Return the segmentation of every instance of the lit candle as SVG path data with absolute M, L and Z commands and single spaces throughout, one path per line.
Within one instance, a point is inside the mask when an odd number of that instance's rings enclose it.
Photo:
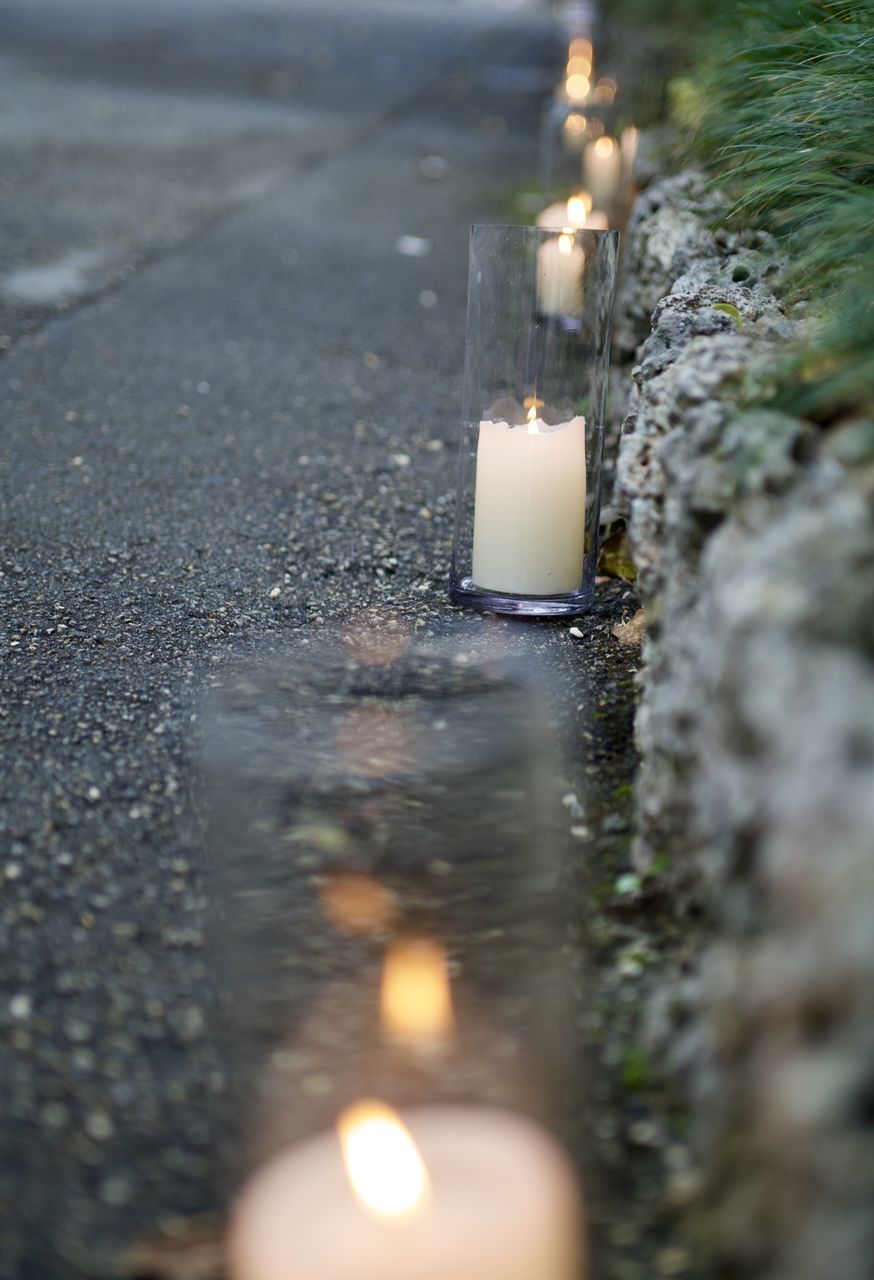
M 619 147 L 614 138 L 605 136 L 586 144 L 583 155 L 583 177 L 584 183 L 598 205 L 609 204 L 616 196 L 622 176 L 622 158 Z
M 561 235 L 547 240 L 539 246 L 537 258 L 537 296 L 539 312 L 544 315 L 573 317 L 579 314 L 582 303 L 582 286 L 585 254 L 581 245 L 577 244 L 572 233 L 574 228 L 567 227 Z
M 582 1259 L 580 1198 L 574 1174 L 563 1152 L 549 1135 L 524 1118 L 491 1108 L 434 1106 L 398 1115 L 378 1103 L 359 1103 L 339 1118 L 339 1133 L 327 1132 L 274 1158 L 253 1175 L 236 1202 L 228 1239 L 230 1280 L 409 1280 L 413 1276 L 437 1280 L 580 1280 Z
M 624 178 L 629 189 L 633 187 L 639 142 L 639 130 L 632 124 L 624 129 L 620 137 L 620 148 L 622 160 Z
M 563 124 L 563 136 L 565 149 L 570 152 L 576 152 L 581 153 L 589 130 L 589 122 L 587 116 L 580 111 L 572 110 L 565 118 Z
M 587 225 L 586 218 L 592 207 L 592 198 L 588 192 L 580 191 L 571 196 L 566 202 L 556 202 L 548 206 L 537 215 L 536 226 L 541 227 L 559 229 L 569 228 L 580 229 Z
M 593 210 L 587 215 L 586 224 L 586 228 L 590 230 L 605 231 L 609 229 L 609 218 L 606 212 L 601 210 Z
M 589 76 L 578 70 L 569 70 L 565 82 L 565 90 L 568 100 L 574 103 L 581 103 L 585 101 L 589 93 L 591 85 Z
M 530 409 L 528 425 L 511 427 L 506 421 L 482 421 L 479 426 L 476 471 L 472 577 L 481 589 L 525 595 L 559 595 L 579 589 L 583 575 L 586 490 L 585 419 L 579 416 L 553 427 L 532 416 L 537 409 Z

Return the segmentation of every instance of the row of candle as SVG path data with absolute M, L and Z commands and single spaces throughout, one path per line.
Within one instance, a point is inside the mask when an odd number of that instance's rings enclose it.
M 484 419 L 478 427 L 472 565 L 472 578 L 479 587 L 502 594 L 555 596 L 576 591 L 583 579 L 587 488 L 585 418 L 579 415 L 558 424 L 548 424 L 538 416 L 536 399 L 523 425 Z M 623 189 L 631 190 L 638 143 L 638 130 L 629 125 L 618 140 L 604 133 L 602 121 L 575 108 L 565 116 L 565 131 L 572 149 L 581 152 L 584 190 L 574 192 L 567 201 L 552 202 L 536 218 L 537 227 L 557 231 L 537 248 L 537 313 L 547 321 L 558 319 L 574 328 L 582 312 L 585 251 L 574 233 L 581 230 L 606 231 L 610 225 L 609 212 Z M 616 81 L 604 76 L 592 87 L 593 49 L 590 39 L 580 36 L 570 42 L 563 89 L 564 97 L 576 107 L 612 104 L 617 90 Z

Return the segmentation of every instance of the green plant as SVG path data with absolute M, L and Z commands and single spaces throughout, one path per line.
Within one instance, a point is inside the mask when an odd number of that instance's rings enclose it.
M 734 224 L 766 226 L 787 246 L 791 264 L 786 284 L 790 303 L 806 302 L 811 324 L 783 370 L 774 396 L 780 406 L 822 421 L 874 411 L 874 174 L 874 9 L 869 0 L 841 0 L 835 4 L 808 0 L 756 0 L 734 9 L 709 42 L 698 70 L 674 91 L 675 110 L 684 117 L 698 110 L 698 124 L 691 149 L 710 166 L 732 199 L 726 219 Z

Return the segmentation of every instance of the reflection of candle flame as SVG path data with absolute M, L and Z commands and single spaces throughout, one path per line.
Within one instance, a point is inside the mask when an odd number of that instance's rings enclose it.
M 400 1223 L 418 1214 L 428 1201 L 429 1185 L 427 1170 L 410 1133 L 397 1114 L 383 1104 L 375 1101 L 365 1101 L 348 1108 L 339 1118 L 338 1129 L 345 1166 L 354 1193 L 364 1208 L 376 1218 Z
M 586 132 L 588 125 L 588 121 L 586 116 L 578 112 L 574 111 L 567 116 L 564 122 L 564 128 L 567 133 L 572 136 L 578 137 L 582 135 Z
M 595 152 L 598 156 L 605 157 L 610 156 L 614 151 L 616 144 L 613 138 L 607 136 L 598 139 L 595 143 Z
M 432 939 L 401 939 L 394 943 L 385 956 L 380 997 L 383 1026 L 393 1037 L 419 1047 L 445 1040 L 452 1031 L 454 1020 L 445 949 Z
M 371 777 L 376 777 L 400 771 L 407 771 L 414 766 L 417 743 L 407 716 L 386 707 L 359 706 L 344 713 L 337 727 L 336 738 L 338 752 L 344 764 L 353 771 Z
M 574 243 L 573 234 L 573 228 L 566 228 L 563 233 L 558 239 L 559 252 L 566 256 L 571 255 Z
M 397 912 L 397 901 L 393 892 L 370 876 L 360 872 L 342 871 L 328 877 L 320 888 L 319 899 L 323 913 L 328 921 L 339 931 L 354 935 L 370 936 L 382 932 L 390 926 Z
M 343 635 L 344 642 L 355 660 L 364 665 L 380 666 L 389 664 L 405 654 L 410 646 L 410 634 L 408 622 L 390 610 L 365 609 L 354 615 L 345 627 Z

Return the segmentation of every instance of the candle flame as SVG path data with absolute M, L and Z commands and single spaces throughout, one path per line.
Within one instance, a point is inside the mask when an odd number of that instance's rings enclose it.
M 572 55 L 568 59 L 566 70 L 566 75 L 579 74 L 588 78 L 591 76 L 592 66 L 591 58 L 584 55 Z
M 319 889 L 319 900 L 324 917 L 340 932 L 353 935 L 368 936 L 377 935 L 390 927 L 398 911 L 397 899 L 393 891 L 366 874 L 353 871 L 341 871 L 328 876 Z
M 593 54 L 593 48 L 592 43 L 587 37 L 575 37 L 570 41 L 568 53 L 569 60 L 575 57 L 583 57 L 591 61 Z
M 606 136 L 598 139 L 595 143 L 595 152 L 598 156 L 605 157 L 612 155 L 616 145 L 615 141 L 612 137 Z
M 608 105 L 612 103 L 615 97 L 617 89 L 616 81 L 609 77 L 602 77 L 598 82 L 592 94 L 592 101 L 599 104 Z
M 584 226 L 587 216 L 592 208 L 592 197 L 586 192 L 580 192 L 568 198 L 567 205 L 568 220 L 575 228 Z
M 392 1036 L 416 1047 L 438 1043 L 451 1035 L 454 1020 L 445 948 L 433 940 L 419 938 L 396 941 L 386 954 L 383 966 L 381 989 L 381 1010 L 383 1025 Z
M 590 88 L 590 81 L 588 77 L 577 72 L 574 72 L 566 76 L 566 92 L 569 99 L 576 101 L 582 101 L 588 95 Z
M 355 1196 L 367 1211 L 379 1220 L 400 1223 L 418 1214 L 426 1206 L 430 1188 L 426 1167 L 409 1131 L 395 1112 L 378 1101 L 362 1101 L 347 1109 L 339 1118 L 338 1130 L 345 1167 Z
M 572 136 L 578 137 L 584 134 L 588 127 L 588 121 L 586 116 L 576 111 L 572 111 L 566 118 L 564 122 L 564 128 L 567 133 Z

